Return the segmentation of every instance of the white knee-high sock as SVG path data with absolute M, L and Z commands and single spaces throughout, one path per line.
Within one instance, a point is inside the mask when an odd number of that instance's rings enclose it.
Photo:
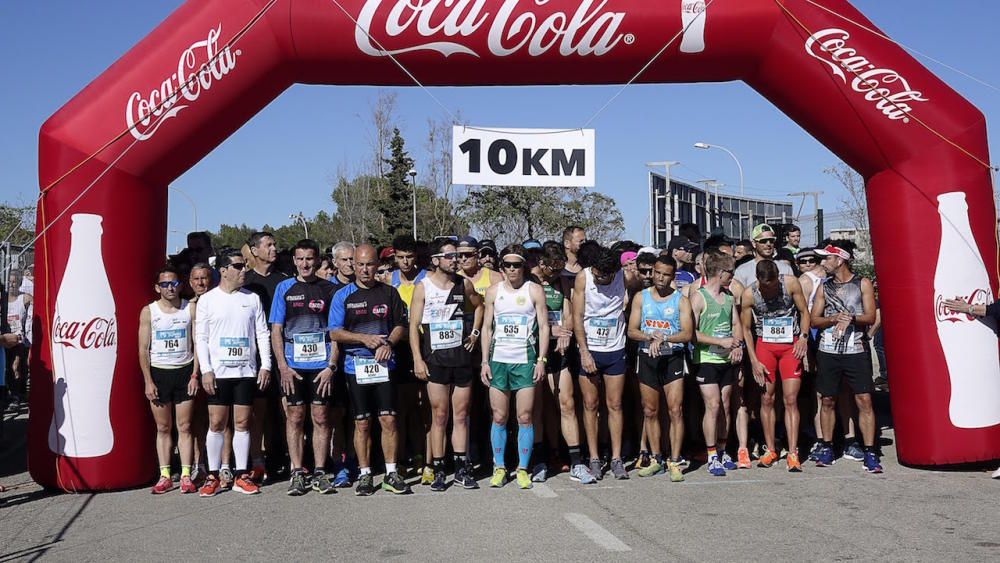
M 247 469 L 250 446 L 250 435 L 249 431 L 235 431 L 233 438 L 233 450 L 235 458 L 235 467 L 237 472 L 244 471 Z
M 222 452 L 224 441 L 224 437 L 223 433 L 209 430 L 206 435 L 205 444 L 206 452 L 208 459 L 208 467 L 210 471 L 219 471 L 221 467 Z

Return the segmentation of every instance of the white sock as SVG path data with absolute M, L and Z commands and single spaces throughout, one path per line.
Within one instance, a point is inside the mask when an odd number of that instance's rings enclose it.
M 371 468 L 369 467 L 364 467 L 360 468 L 360 474 L 363 475 L 367 475 L 371 474 Z
M 235 431 L 233 438 L 233 450 L 235 458 L 236 472 L 242 472 L 246 470 L 248 462 L 250 446 L 250 435 L 249 431 Z
M 206 435 L 205 444 L 208 461 L 208 466 L 210 471 L 220 471 L 222 452 L 224 441 L 224 437 L 223 433 L 209 430 Z
M 389 474 L 395 472 L 396 472 L 396 463 L 390 463 L 386 462 L 385 467 L 386 465 L 386 473 Z

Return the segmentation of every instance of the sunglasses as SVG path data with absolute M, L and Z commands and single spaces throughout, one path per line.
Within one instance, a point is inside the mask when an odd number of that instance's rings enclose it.
M 173 281 L 157 282 L 157 286 L 162 289 L 175 289 L 181 285 L 181 281 L 174 280 Z
M 523 267 L 524 263 L 523 261 L 518 261 L 514 262 L 502 261 L 502 268 L 507 269 L 517 269 Z
M 433 255 L 432 257 L 435 258 L 450 260 L 454 260 L 459 257 L 459 253 L 455 252 L 448 253 L 441 253 Z
M 475 252 L 460 252 L 456 254 L 459 256 L 458 257 L 462 259 L 468 259 L 477 257 L 477 253 Z
M 639 268 L 638 270 L 640 274 L 647 275 L 648 275 L 653 273 L 653 268 Z
M 237 270 L 243 270 L 246 266 L 246 264 L 242 262 L 238 263 L 233 262 L 235 263 L 231 263 L 226 267 L 231 268 Z
M 818 262 L 816 259 L 812 258 L 806 258 L 808 259 L 803 259 L 797 260 L 798 264 L 817 264 Z
M 776 240 L 776 238 L 763 238 L 761 239 L 757 239 L 756 242 L 760 244 L 775 244 Z
M 378 269 L 376 274 L 383 275 L 389 274 L 393 271 L 390 269 Z

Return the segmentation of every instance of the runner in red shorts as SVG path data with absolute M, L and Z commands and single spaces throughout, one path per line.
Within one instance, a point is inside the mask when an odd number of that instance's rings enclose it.
M 744 290 L 741 302 L 741 314 L 747 350 L 756 380 L 762 389 L 760 417 L 768 450 L 758 461 L 758 467 L 771 467 L 779 458 L 775 444 L 775 410 L 774 405 L 775 383 L 780 373 L 784 407 L 784 420 L 788 443 L 787 468 L 793 472 L 801 471 L 797 447 L 797 442 L 800 416 L 797 404 L 797 397 L 801 386 L 802 360 L 806 353 L 809 331 L 809 314 L 800 284 L 794 276 L 780 275 L 776 264 L 770 260 L 760 260 L 756 266 L 756 280 Z

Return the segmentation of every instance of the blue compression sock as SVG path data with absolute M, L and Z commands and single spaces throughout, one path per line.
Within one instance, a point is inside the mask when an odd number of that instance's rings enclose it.
M 506 426 L 493 423 L 491 429 L 491 443 L 493 450 L 493 455 L 494 467 L 505 468 L 504 461 L 507 438 L 507 433 Z
M 534 440 L 534 432 L 533 425 L 519 425 L 517 443 L 518 441 L 518 448 L 519 468 L 528 469 Z

